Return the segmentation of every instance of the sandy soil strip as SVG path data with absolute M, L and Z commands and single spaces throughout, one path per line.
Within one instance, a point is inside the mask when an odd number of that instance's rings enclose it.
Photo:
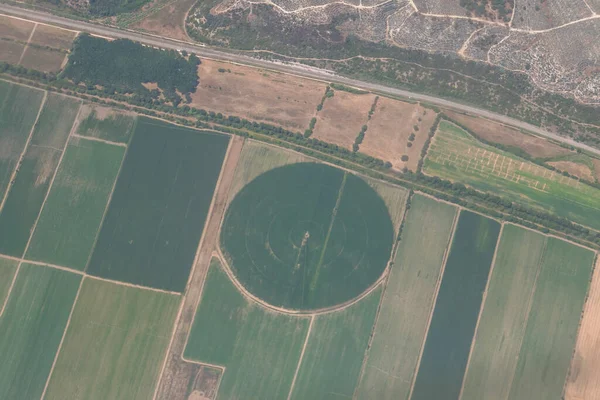
M 290 388 L 288 395 L 287 400 L 290 400 L 293 392 L 298 374 L 299 371 L 303 361 L 303 359 L 305 352 L 310 336 L 315 317 L 314 314 L 311 318 L 306 336 L 301 353 L 295 372 Z
M 416 366 L 414 374 L 413 374 L 411 386 L 408 398 L 411 398 L 412 396 L 422 357 L 430 326 L 435 308 L 436 303 L 444 273 L 447 261 L 449 255 L 456 231 L 458 220 L 463 209 L 458 208 L 456 212 L 454 220 L 452 224 L 452 230 L 443 259 L 442 265 L 436 286 L 434 298 L 432 300 L 431 309 L 428 321 Z
M 90 275 L 83 273 L 83 276 L 91 279 L 110 283 L 122 286 L 139 289 L 162 293 L 170 295 L 181 296 L 181 293 L 177 292 L 163 290 L 161 289 L 138 285 L 120 281 L 112 280 L 96 276 Z
M 38 25 L 39 24 L 35 23 L 33 28 L 31 32 L 27 42 L 20 57 L 18 62 L 17 65 L 21 65 L 21 63 L 27 50 Z
M 120 143 L 94 137 L 84 136 L 77 134 L 74 133 L 70 136 L 72 137 L 84 140 L 94 141 L 96 142 L 100 142 L 116 146 L 123 147 L 127 148 L 127 144 L 123 143 Z

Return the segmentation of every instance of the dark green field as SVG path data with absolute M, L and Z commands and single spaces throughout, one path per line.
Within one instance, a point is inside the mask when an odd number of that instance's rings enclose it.
M 11 176 L 18 162 L 20 156 L 26 144 L 29 134 L 37 116 L 43 97 L 43 91 L 31 89 L 20 85 L 14 85 L 6 82 L 0 81 L 0 202 L 3 197 L 9 184 Z
M 32 228 L 38 216 L 45 197 L 60 159 L 80 104 L 78 100 L 54 94 L 48 94 L 47 100 L 41 113 L 13 185 L 11 187 L 5 204 L 0 214 L 0 253 L 18 257 L 22 256 L 31 233 Z
M 80 275 L 49 268 L 23 264 L 20 268 L 16 282 L 0 321 L 0 399 L 39 399 L 43 391 L 69 316 L 81 279 Z
M 229 139 L 224 135 L 187 129 L 145 118 L 140 118 L 123 164 L 108 211 L 87 271 L 92 275 L 172 291 L 182 292 L 185 287 L 208 212 Z
M 446 264 L 421 360 L 411 400 L 430 400 L 435 399 L 458 400 L 479 312 L 501 225 L 495 221 L 474 213 L 462 211 L 458 221 L 451 249 Z
M 225 218 L 221 235 L 221 243 L 239 280 L 250 292 L 273 305 L 296 309 L 316 309 L 338 304 L 356 297 L 374 283 L 382 274 L 390 256 L 394 234 L 389 213 L 382 198 L 361 178 L 322 164 L 300 163 L 273 169 L 258 177 L 240 191 L 231 204 Z

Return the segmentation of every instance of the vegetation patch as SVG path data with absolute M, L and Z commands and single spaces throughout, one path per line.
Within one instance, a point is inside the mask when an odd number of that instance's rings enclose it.
M 152 397 L 165 354 L 170 342 L 171 335 L 180 300 L 179 296 L 139 289 L 87 278 L 83 283 L 65 338 L 46 392 L 45 399 L 87 399 L 91 400 L 118 399 L 145 400 Z
M 84 270 L 91 254 L 125 151 L 123 147 L 76 138 L 72 138 L 65 151 L 64 156 L 41 214 L 26 255 L 27 259 L 41 261 L 80 270 Z
M 91 275 L 172 291 L 182 292 L 185 288 L 211 202 L 229 140 L 227 136 L 211 132 L 196 131 L 144 118 L 140 118 L 123 164 L 106 217 L 101 229 L 98 240 L 87 270 Z
M 59 270 L 26 264 L 22 264 L 13 289 L 0 320 L 0 393 L 0 399 L 32 399 L 41 397 L 73 305 L 82 278 L 78 275 Z
M 8 259 L 0 257 L 0 311 L 5 303 L 9 294 L 10 288 L 13 282 L 14 275 L 17 269 L 18 263 L 16 260 Z
M 226 214 L 221 233 L 221 243 L 236 277 L 250 292 L 272 305 L 302 310 L 323 308 L 345 302 L 361 294 L 381 276 L 389 260 L 394 235 L 389 213 L 381 197 L 362 178 L 325 165 L 310 163 L 300 163 L 286 166 L 269 171 L 255 179 L 234 198 Z
M 218 260 L 213 259 L 206 279 L 202 296 L 184 354 L 184 358 L 225 367 L 217 398 L 228 399 L 285 399 L 288 395 L 308 330 L 309 318 L 274 313 L 245 298 L 236 288 L 222 269 Z
M 137 117 L 135 114 L 127 114 L 110 108 L 87 104 L 82 107 L 79 117 L 80 121 L 75 132 L 80 135 L 121 143 L 128 143 L 135 128 Z
M 457 399 L 459 396 L 482 300 L 500 229 L 500 224 L 493 220 L 468 211 L 461 211 L 439 290 L 411 399 L 416 400 L 428 400 L 440 398 Z

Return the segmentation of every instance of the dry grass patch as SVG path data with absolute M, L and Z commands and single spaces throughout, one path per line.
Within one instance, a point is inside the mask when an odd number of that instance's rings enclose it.
M 374 157 L 391 162 L 394 169 L 400 170 L 405 167 L 415 172 L 416 170 L 422 148 L 428 136 L 429 131 L 435 120 L 437 114 L 431 110 L 426 109 L 420 105 L 407 103 L 386 98 L 380 98 L 374 113 L 368 125 L 368 130 L 360 147 L 360 151 Z M 401 160 L 402 155 L 406 155 L 410 158 L 405 162 Z M 415 136 L 414 141 L 409 141 L 409 137 L 413 132 Z
M 52 26 L 39 24 L 37 27 L 33 35 L 30 43 L 42 46 L 46 46 L 62 50 L 69 51 L 74 40 L 77 35 L 77 32 L 63 29 Z
M 325 91 L 325 85 L 321 83 L 275 72 L 204 59 L 199 67 L 200 83 L 196 92 L 192 96 L 193 101 L 192 105 L 206 110 L 243 117 L 252 120 L 279 124 L 285 127 L 302 131 L 307 128 Z
M 587 165 L 571 161 L 554 161 L 546 163 L 554 167 L 559 170 L 568 172 L 570 175 L 578 177 L 586 180 L 591 182 L 595 181 L 593 173 Z
M 511 146 L 519 148 L 531 156 L 537 158 L 547 158 L 574 153 L 569 150 L 555 144 L 545 139 L 526 134 L 502 124 L 485 119 L 447 111 L 447 115 L 452 119 L 466 127 L 478 136 L 487 141 L 507 146 Z
M 22 54 L 26 46 L 17 42 L 0 40 L 0 62 L 6 62 L 10 64 L 18 64 Z
M 45 72 L 57 72 L 61 70 L 66 58 L 66 54 L 60 51 L 29 46 L 26 49 L 20 64 L 26 68 L 27 68 Z
M 592 162 L 594 167 L 594 173 L 597 178 L 598 176 L 598 180 L 600 180 L 600 159 L 598 159 L 592 158 Z
M 5 38 L 10 40 L 14 40 L 23 42 L 27 42 L 35 24 L 31 22 L 13 18 L 5 16 L 0 16 L 0 37 Z
M 153 33 L 165 37 L 188 41 L 189 39 L 184 26 L 187 13 L 196 0 L 182 0 L 180 1 L 174 1 L 140 21 L 133 23 L 128 27 L 135 29 Z
M 371 94 L 354 94 L 343 91 L 336 90 L 334 96 L 326 99 L 323 108 L 317 115 L 317 121 L 314 131 L 313 137 L 351 150 L 353 144 L 363 125 L 367 124 L 369 111 L 374 101 L 375 96 Z M 366 136 L 371 132 L 367 131 Z

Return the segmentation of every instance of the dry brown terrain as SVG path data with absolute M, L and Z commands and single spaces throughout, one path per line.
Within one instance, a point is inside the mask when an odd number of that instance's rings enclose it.
M 323 108 L 317 115 L 317 121 L 313 133 L 313 137 L 351 150 L 353 144 L 363 125 L 367 124 L 369 111 L 376 97 L 371 94 L 362 94 L 358 95 L 339 90 L 336 90 L 333 97 L 326 99 Z M 367 131 L 366 136 L 370 133 Z
M 584 311 L 575 351 L 565 389 L 565 400 L 577 400 L 600 399 L 600 342 L 600 260 L 596 265 Z
M 27 21 L 17 19 L 3 16 L 0 16 L 0 37 L 5 38 L 10 40 L 19 41 L 25 43 L 29 40 L 29 38 L 34 26 L 34 23 Z
M 226 115 L 234 115 L 252 120 L 278 124 L 292 130 L 303 131 L 307 128 L 322 97 L 325 92 L 326 84 L 275 72 L 203 59 L 199 69 L 200 83 L 196 92 L 192 96 L 192 105 L 209 111 L 220 112 Z M 220 68 L 226 72 L 219 72 Z
M 400 170 L 406 167 L 415 172 L 423 146 L 428 137 L 429 131 L 435 120 L 437 114 L 431 110 L 426 109 L 420 105 L 403 102 L 385 98 L 380 98 L 375 111 L 368 124 L 368 128 L 363 142 L 360 146 L 360 151 L 377 158 L 391 162 L 394 169 Z M 411 147 L 408 147 L 410 133 L 416 134 Z M 402 155 L 407 155 L 410 159 L 406 162 L 401 161 Z M 418 131 L 413 128 L 416 124 Z
M 28 46 L 25 50 L 25 52 L 21 61 L 21 65 L 27 68 L 45 72 L 56 72 L 60 71 L 66 58 L 66 53 L 61 51 L 53 50 L 31 46 Z
M 533 157 L 540 158 L 553 157 L 573 153 L 569 150 L 561 147 L 547 140 L 530 135 L 524 134 L 518 130 L 509 127 L 483 118 L 475 117 L 453 112 L 446 112 L 450 118 L 463 125 L 485 140 L 507 146 L 514 146 L 521 149 Z
M 172 2 L 156 12 L 141 20 L 129 26 L 129 28 L 141 30 L 162 36 L 185 41 L 190 40 L 184 28 L 184 21 L 188 11 L 197 0 L 185 0 L 177 1 Z
M 595 175 L 600 182 L 600 160 L 595 158 L 592 158 L 592 162 L 594 166 L 594 171 Z
M 30 43 L 42 46 L 46 46 L 66 51 L 70 50 L 73 42 L 78 32 L 76 32 L 46 25 L 40 25 L 37 26 Z
M 591 182 L 594 182 L 594 177 L 589 167 L 583 164 L 570 161 L 555 161 L 546 163 L 561 171 L 565 171 L 572 175 Z
M 26 46 L 18 42 L 10 41 L 6 41 L 0 40 L 0 61 L 5 62 L 12 64 L 18 64 L 22 54 Z

